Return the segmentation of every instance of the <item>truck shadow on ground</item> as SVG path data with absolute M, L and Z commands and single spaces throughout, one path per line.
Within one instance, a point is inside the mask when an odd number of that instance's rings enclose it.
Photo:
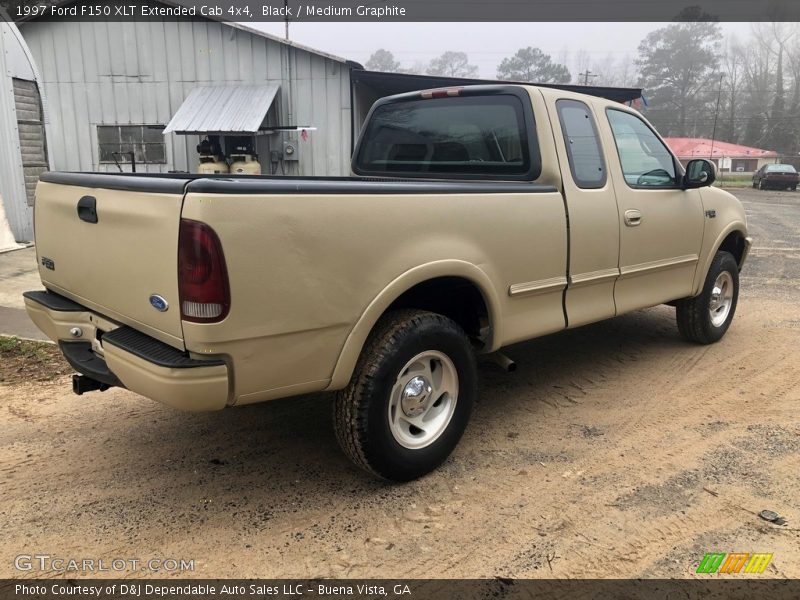
M 205 414 L 189 414 L 158 408 L 154 420 L 115 433 L 113 443 L 120 445 L 121 456 L 139 456 L 135 470 L 118 463 L 124 479 L 134 485 L 139 474 L 147 474 L 150 481 L 154 470 L 170 474 L 153 493 L 169 503 L 181 502 L 210 486 L 233 499 L 246 495 L 252 500 L 260 498 L 275 510 L 336 502 L 337 497 L 377 497 L 401 494 L 404 487 L 380 482 L 352 467 L 337 446 L 331 423 L 331 394 L 317 394 Z M 526 420 L 547 420 L 551 399 L 558 402 L 578 377 L 605 378 L 607 385 L 615 385 L 613 378 L 625 378 L 625 365 L 675 353 L 688 346 L 678 336 L 671 309 L 658 308 L 515 345 L 506 351 L 519 364 L 516 373 L 507 374 L 492 364 L 481 364 L 479 399 L 468 430 L 454 456 L 430 478 L 459 479 L 464 475 L 458 464 L 460 455 L 469 455 L 478 441 L 506 435 L 512 428 L 524 434 Z M 208 510 L 202 495 L 189 505 Z M 553 447 L 558 449 L 559 441 L 552 440 Z
M 18 517 L 39 522 L 70 522 L 72 530 L 88 539 L 113 537 L 131 545 L 154 539 L 184 539 L 188 527 L 213 527 L 228 541 L 244 539 L 252 535 L 283 536 L 291 543 L 332 540 L 370 528 L 363 522 L 364 510 L 377 515 L 407 515 L 416 504 L 483 497 L 482 489 L 519 485 L 510 474 L 523 470 L 537 472 L 542 463 L 554 464 L 560 472 L 573 468 L 574 462 L 611 442 L 602 432 L 601 418 L 629 421 L 630 409 L 615 407 L 626 389 L 639 414 L 648 394 L 632 371 L 652 367 L 653 360 L 672 366 L 667 370 L 680 373 L 682 361 L 696 362 L 702 350 L 679 339 L 672 309 L 659 307 L 512 346 L 505 351 L 519 364 L 516 373 L 506 373 L 493 364 L 481 364 L 479 396 L 469 427 L 455 452 L 439 469 L 421 480 L 401 485 L 380 481 L 354 467 L 339 450 L 331 423 L 331 394 L 315 394 L 211 413 L 192 414 L 175 411 L 119 390 L 90 399 L 73 399 L 64 407 L 69 415 L 54 438 L 44 421 L 33 422 L 21 433 L 29 441 L 41 440 L 49 450 L 32 460 L 70 457 L 48 476 L 17 481 L 34 503 L 21 508 Z

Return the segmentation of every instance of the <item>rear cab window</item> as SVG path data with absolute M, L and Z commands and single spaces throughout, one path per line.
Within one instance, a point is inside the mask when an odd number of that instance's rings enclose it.
M 568 99 L 560 99 L 555 102 L 567 151 L 570 169 L 575 184 L 581 189 L 598 189 L 604 187 L 606 180 L 606 169 L 598 133 L 589 107 L 584 102 Z
M 501 87 L 480 91 L 458 91 L 459 95 L 449 95 L 443 90 L 436 90 L 438 96 L 428 97 L 432 92 L 417 92 L 377 102 L 373 109 L 354 153 L 353 170 L 357 175 L 374 176 L 501 180 L 534 180 L 540 175 L 541 167 L 530 100 L 525 90 Z

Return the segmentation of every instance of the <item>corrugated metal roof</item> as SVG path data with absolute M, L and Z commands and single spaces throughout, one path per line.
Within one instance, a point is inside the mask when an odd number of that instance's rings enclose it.
M 342 63 L 354 66 L 356 68 L 363 69 L 362 65 L 356 62 L 301 43 L 274 35 L 260 29 L 238 22 L 232 22 L 222 19 L 208 19 L 213 20 L 217 20 L 225 25 L 274 41 L 286 46 L 291 47 Z M 168 4 L 171 3 L 166 0 L 160 0 Z
M 204 16 L 197 16 L 197 20 L 203 19 L 220 23 L 227 26 L 271 40 L 284 45 L 308 52 L 345 64 L 351 64 L 358 68 L 363 68 L 360 64 L 315 48 L 275 35 L 263 30 L 238 22 L 227 21 L 224 17 Z M 43 3 L 59 7 L 65 7 L 77 4 L 81 0 L 51 0 Z M 45 14 L 25 16 L 15 19 L 17 24 L 33 21 L 41 19 Z M 188 4 L 173 0 L 157 0 L 161 4 L 174 7 L 186 6 Z M 9 17 L 6 22 L 12 21 Z
M 205 86 L 193 88 L 164 130 L 164 134 L 171 133 L 191 134 L 210 133 L 257 133 L 262 125 L 280 87 L 277 83 L 262 85 L 241 85 Z

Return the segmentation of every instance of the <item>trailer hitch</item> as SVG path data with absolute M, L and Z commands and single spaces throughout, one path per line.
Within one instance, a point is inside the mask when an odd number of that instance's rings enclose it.
M 74 374 L 72 378 L 72 384 L 73 392 L 79 396 L 86 392 L 95 391 L 105 391 L 111 387 L 107 384 L 84 375 Z

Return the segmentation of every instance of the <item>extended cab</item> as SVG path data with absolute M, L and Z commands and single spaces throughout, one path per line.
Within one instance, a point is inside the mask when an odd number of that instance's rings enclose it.
M 44 173 L 37 188 L 35 219 L 37 258 L 45 292 L 25 293 L 28 314 L 56 342 L 77 372 L 72 385 L 78 393 L 117 385 L 182 410 L 212 410 L 323 390 L 336 392 L 334 422 L 341 447 L 358 465 L 386 479 L 409 480 L 432 470 L 450 454 L 464 431 L 476 393 L 476 354 L 493 354 L 506 345 L 662 303 L 675 305 L 679 332 L 692 342 L 712 343 L 724 336 L 736 309 L 740 271 L 750 246 L 744 211 L 733 195 L 713 187 L 714 166 L 696 159 L 684 170 L 652 127 L 632 108 L 599 98 L 534 86 L 491 85 L 423 91 L 381 99 L 373 106 L 352 158 L 353 177 L 331 178 Z

